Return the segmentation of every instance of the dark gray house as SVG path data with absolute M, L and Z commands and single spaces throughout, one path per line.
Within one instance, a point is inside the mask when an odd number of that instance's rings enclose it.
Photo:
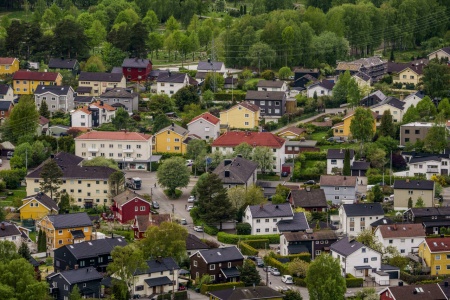
M 252 161 L 245 159 L 241 157 L 237 157 L 233 159 L 226 159 L 217 166 L 213 173 L 217 174 L 222 181 L 225 188 L 229 188 L 237 186 L 243 186 L 247 188 L 251 185 L 256 183 L 257 177 L 257 164 Z
M 308 69 L 298 68 L 294 70 L 294 87 L 298 87 L 305 88 L 307 83 L 311 81 L 315 81 L 319 78 L 320 74 L 320 70 L 318 69 Z
M 312 230 L 308 230 L 308 232 L 285 232 L 281 234 L 280 239 L 280 246 L 281 244 L 280 254 L 285 256 L 288 255 L 302 253 L 306 252 L 311 254 L 311 258 L 315 259 L 316 256 L 329 252 L 331 244 L 332 244 L 338 240 L 338 238 L 334 230 L 321 230 L 314 232 Z
M 80 73 L 80 65 L 77 59 L 73 59 L 55 58 L 50 58 L 48 65 L 49 69 L 53 71 L 59 71 L 66 70 L 72 72 L 73 75 L 76 75 Z
M 46 279 L 49 284 L 49 293 L 52 299 L 63 300 L 67 300 L 75 285 L 77 285 L 81 295 L 87 298 L 100 298 L 101 289 L 101 285 L 100 283 L 103 277 L 95 268 L 91 267 L 87 268 L 77 269 L 53 273 L 47 276 Z
M 267 120 L 276 120 L 280 118 L 285 114 L 286 110 L 286 96 L 285 92 L 277 91 L 257 91 L 249 90 L 247 92 L 245 100 L 260 107 L 260 112 L 261 116 Z
M 100 95 L 100 100 L 108 104 L 117 109 L 122 108 L 128 112 L 131 113 L 138 110 L 138 94 L 133 92 L 133 90 L 128 88 L 120 88 L 116 87 L 108 90 L 104 93 Z

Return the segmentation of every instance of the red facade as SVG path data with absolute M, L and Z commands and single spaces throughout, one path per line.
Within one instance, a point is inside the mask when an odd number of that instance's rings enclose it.
M 122 67 L 122 71 L 127 81 L 133 81 L 138 82 L 147 80 L 147 78 L 150 73 L 152 69 L 152 65 L 150 61 L 145 68 L 131 67 Z
M 148 216 L 150 213 L 150 203 L 147 201 L 138 197 L 135 197 L 121 204 L 117 203 L 118 202 L 113 202 L 111 209 L 114 215 L 114 218 L 123 224 L 128 222 L 134 220 L 136 215 L 137 216 L 143 215 Z

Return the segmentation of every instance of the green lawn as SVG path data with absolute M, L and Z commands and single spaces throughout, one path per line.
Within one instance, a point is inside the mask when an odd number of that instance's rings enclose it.
M 280 180 L 280 177 L 277 175 L 261 174 L 257 174 L 257 179 L 259 180 L 276 181 Z
M 326 130 L 321 132 L 315 132 L 310 135 L 311 139 L 318 141 L 324 140 L 327 134 Z
M 29 10 L 28 14 L 24 11 L 14 11 L 12 12 L 4 12 L 0 13 L 0 18 L 2 18 L 4 16 L 8 16 L 9 19 L 13 19 L 26 20 L 32 17 L 32 12 L 30 11 Z
M 0 196 L 6 196 L 6 198 L 1 200 L 0 201 L 0 207 L 10 206 L 14 205 L 13 204 L 14 199 L 18 198 L 22 199 L 26 197 L 27 196 L 26 191 L 26 187 L 20 187 L 15 190 L 9 190 L 0 193 Z M 12 192 L 12 195 L 8 195 L 9 192 Z
M 346 148 L 357 150 L 359 149 L 359 144 L 341 143 L 342 144 L 335 143 L 337 144 L 329 145 L 320 146 L 318 147 L 322 150 L 320 151 L 325 151 L 329 149 L 348 149 Z

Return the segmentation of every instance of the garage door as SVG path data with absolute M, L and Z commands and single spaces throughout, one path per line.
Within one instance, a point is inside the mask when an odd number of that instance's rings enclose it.
M 384 272 L 389 274 L 389 279 L 399 279 L 399 271 L 395 270 L 391 271 L 384 271 Z

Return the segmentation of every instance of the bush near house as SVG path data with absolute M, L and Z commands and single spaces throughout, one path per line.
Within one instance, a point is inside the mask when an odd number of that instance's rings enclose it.
M 303 152 L 302 155 L 304 155 L 305 160 L 325 160 L 326 162 L 327 153 L 325 152 Z
M 227 244 L 232 244 L 237 245 L 239 241 L 243 241 L 259 239 L 268 239 L 270 244 L 279 244 L 280 242 L 280 236 L 279 234 L 257 235 L 242 235 L 230 234 L 223 232 L 218 232 L 217 237 L 218 241 Z
M 214 284 L 203 284 L 201 287 L 200 291 L 202 294 L 206 294 L 208 292 L 220 290 L 229 289 L 235 287 L 243 287 L 246 285 L 242 282 L 226 282 L 228 283 Z
M 218 101 L 232 101 L 232 93 L 230 92 L 216 92 L 215 95 L 215 100 Z M 245 100 L 246 94 L 246 92 L 238 91 L 233 91 L 233 96 L 236 101 L 241 101 Z
M 450 275 L 439 274 L 439 276 L 425 275 L 413 275 L 403 271 L 401 271 L 400 274 L 400 279 L 404 281 L 409 284 L 422 283 L 420 282 L 429 281 L 433 281 L 438 279 L 441 280 L 445 278 L 450 277 Z
M 307 285 L 304 278 L 294 277 L 293 276 L 293 281 L 295 285 L 302 287 L 306 287 Z
M 346 284 L 347 288 L 356 287 L 362 287 L 363 285 L 363 278 L 357 278 L 350 274 L 346 274 Z
M 268 256 L 272 257 L 276 259 L 286 258 L 289 259 L 290 262 L 297 258 L 306 262 L 311 262 L 311 256 L 309 253 L 305 253 L 293 254 L 285 256 L 277 254 L 273 252 L 270 252 Z
M 259 254 L 257 249 L 264 249 L 269 244 L 269 240 L 267 239 L 264 239 L 260 240 L 248 240 L 239 242 L 239 247 L 243 255 L 250 255 L 254 256 Z

